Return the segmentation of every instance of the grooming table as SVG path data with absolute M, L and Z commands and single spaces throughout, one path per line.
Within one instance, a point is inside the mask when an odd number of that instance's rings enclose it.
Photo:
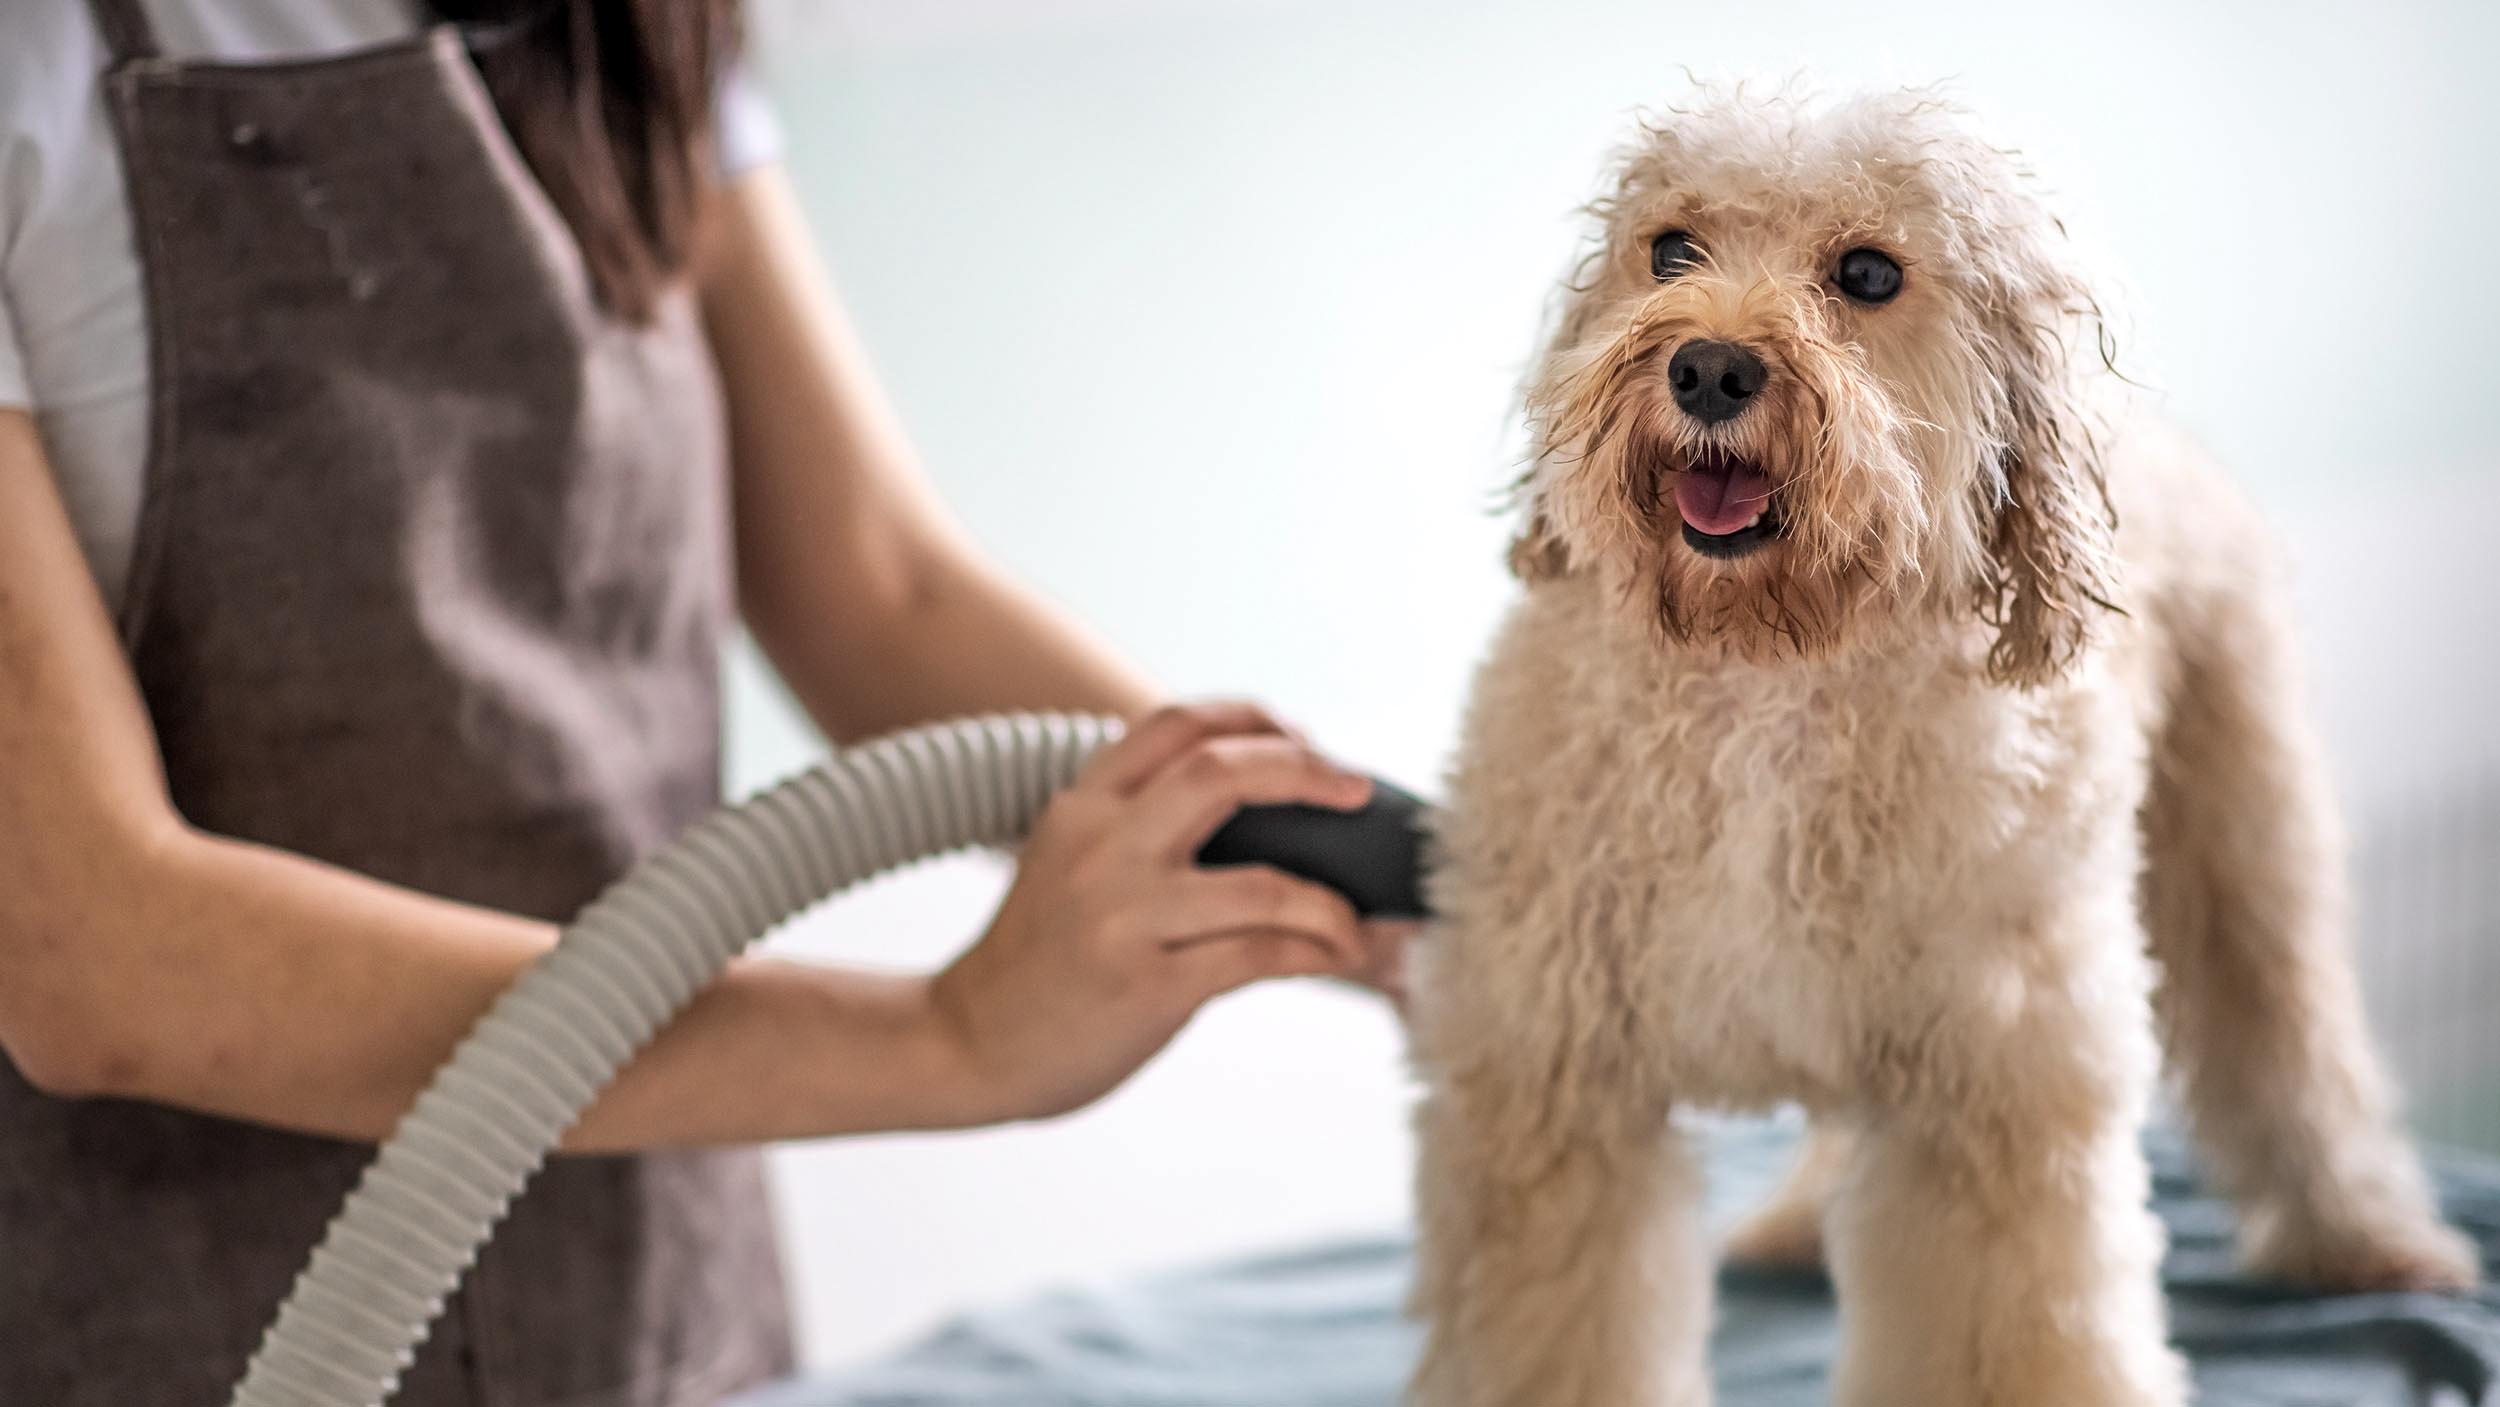
M 961 1317 L 894 1357 L 826 1379 L 780 1384 L 740 1400 L 736 1407 L 1396 1407 L 1421 1334 L 1400 1316 L 1412 1247 L 1403 1233 L 1350 1239 L 1097 1289 L 1063 1291 Z M 2199 1187 L 2183 1137 L 2157 1129 L 2146 1140 L 2154 1171 L 2154 1202 L 2171 1234 L 2165 1269 L 2173 1340 L 2191 1358 L 2200 1407 L 2500 1407 L 2500 1289 L 2465 1297 L 2418 1295 L 2307 1296 L 2241 1276 L 2231 1263 L 2231 1206 Z M 1827 1374 L 1838 1341 L 1835 1303 L 1823 1276 L 1722 1270 L 1711 1362 L 1721 1407 L 1815 1407 L 1829 1401 Z M 1701 1130 L 1711 1154 L 1711 1225 L 1722 1227 L 1775 1183 L 1801 1125 L 1789 1120 L 1711 1122 Z M 2486 1279 L 2500 1278 L 2500 1160 L 2429 1149 L 2426 1154 L 2449 1216 L 2482 1244 Z

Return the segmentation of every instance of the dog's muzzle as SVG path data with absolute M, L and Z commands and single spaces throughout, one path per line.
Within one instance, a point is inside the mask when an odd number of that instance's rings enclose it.
M 1778 525 L 1770 478 L 1758 464 L 1725 450 L 1707 450 L 1676 474 L 1675 494 L 1685 543 L 1701 555 L 1724 560 L 1747 556 L 1777 535 Z M 1718 425 L 1734 420 L 1752 406 L 1767 381 L 1767 368 L 1758 354 L 1740 344 L 1695 338 L 1678 347 L 1667 364 L 1667 379 L 1676 404 L 1684 414 L 1702 425 Z

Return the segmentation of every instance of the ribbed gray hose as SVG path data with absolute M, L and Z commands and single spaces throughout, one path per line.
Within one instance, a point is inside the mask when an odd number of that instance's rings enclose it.
M 1048 801 L 1119 728 L 1113 720 L 1031 715 L 979 719 L 904 733 L 852 749 L 744 804 L 719 811 L 612 885 L 565 929 L 556 946 L 499 999 L 440 1070 L 330 1225 L 230 1400 L 234 1407 L 378 1407 L 390 1396 L 448 1297 L 515 1197 L 614 1072 L 751 941 L 817 901 L 886 870 L 929 855 L 1020 839 Z

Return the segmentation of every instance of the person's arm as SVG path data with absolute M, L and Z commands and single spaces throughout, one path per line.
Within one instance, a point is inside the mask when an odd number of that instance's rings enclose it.
M 730 182 L 715 196 L 696 273 L 706 328 L 721 375 L 731 431 L 739 597 L 748 628 L 819 727 L 838 743 L 933 719 L 996 711 L 1062 709 L 1137 717 L 1156 700 L 1150 684 L 1068 616 L 999 572 L 974 548 L 932 490 L 817 259 L 784 175 L 768 165 Z M 1363 926 L 1365 954 L 1345 975 L 1403 1002 L 1403 952 L 1414 924 L 1380 921 Z
M 553 941 L 549 925 L 419 895 L 297 855 L 201 833 L 181 822 L 166 794 L 150 722 L 65 516 L 30 417 L 0 408 L 0 1045 L 28 1078 L 56 1095 L 138 1098 L 315 1133 L 372 1139 L 386 1133 L 483 1007 Z M 1112 750 L 1047 812 L 996 922 L 975 950 L 940 979 L 882 977 L 769 960 L 741 960 L 619 1076 L 567 1142 L 575 1150 L 650 1147 L 971 1123 L 1051 1113 L 1106 1089 L 1163 1042 L 1208 995 L 1265 974 L 1355 970 L 1363 960 L 1352 914 L 1337 897 L 1280 876 L 1193 871 L 1187 853 L 1235 805 L 1270 799 L 1353 805 L 1365 790 L 1243 709 L 1159 713 Z
M 739 177 L 718 193 L 697 276 L 706 325 L 724 385 L 731 433 L 739 596 L 748 627 L 800 701 L 829 736 L 842 742 L 936 718 L 992 711 L 1057 708 L 1137 716 L 1155 701 L 1151 686 L 1069 618 L 1005 577 L 972 547 L 930 488 L 817 261 L 783 176 L 770 166 Z

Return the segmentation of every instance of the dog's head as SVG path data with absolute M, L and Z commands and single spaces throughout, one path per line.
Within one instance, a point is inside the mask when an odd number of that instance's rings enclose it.
M 1526 398 L 1537 459 L 1522 483 L 1526 526 L 1511 559 L 1523 578 L 1594 570 L 1618 584 L 1670 641 L 1762 661 L 1822 653 L 1931 612 L 1974 613 L 1995 630 L 1987 667 L 2000 680 L 2028 684 L 2053 676 L 2076 653 L 2109 595 L 2112 525 L 2084 383 L 2105 358 L 2094 301 L 2065 256 L 2062 231 L 2027 191 L 2025 175 L 1927 93 L 1878 94 L 1819 108 L 1789 95 L 1720 90 L 1649 125 L 1621 157 L 1614 192 L 1592 205 L 1602 240 L 1567 286 L 1557 329 Z

